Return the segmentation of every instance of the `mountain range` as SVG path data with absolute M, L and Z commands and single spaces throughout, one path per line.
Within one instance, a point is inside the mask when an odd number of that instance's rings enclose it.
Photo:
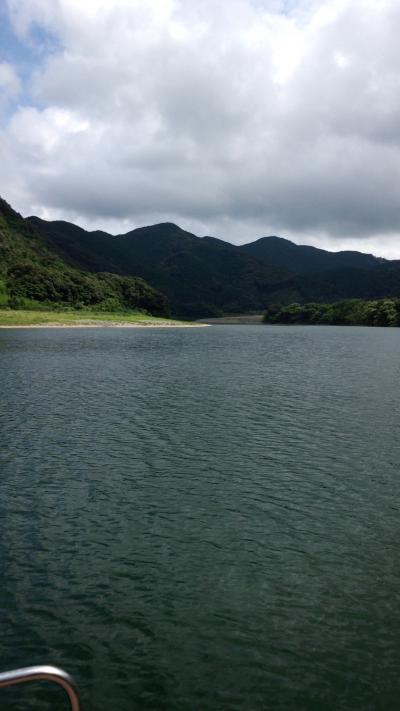
M 111 291 L 106 300 L 112 299 L 113 288 L 120 295 L 133 278 L 137 288 L 139 284 L 158 302 L 158 313 L 166 312 L 168 300 L 170 313 L 175 316 L 195 318 L 230 313 L 260 312 L 273 303 L 331 302 L 346 298 L 375 298 L 400 295 L 400 260 L 387 260 L 355 251 L 331 252 L 313 247 L 297 245 L 290 241 L 276 236 L 263 237 L 251 243 L 236 246 L 211 236 L 198 237 L 169 222 L 135 229 L 125 234 L 114 236 L 102 231 L 91 232 L 65 221 L 46 221 L 37 217 L 23 218 L 4 201 L 0 199 L 0 272 L 10 293 L 15 293 L 15 274 L 34 262 L 36 269 L 53 269 L 66 278 L 93 280 L 102 287 L 107 283 Z M 23 296 L 38 299 L 38 289 L 29 295 L 29 277 Z

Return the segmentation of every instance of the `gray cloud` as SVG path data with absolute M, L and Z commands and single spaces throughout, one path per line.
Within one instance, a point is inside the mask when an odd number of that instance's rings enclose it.
M 0 135 L 2 191 L 23 213 L 77 220 L 84 226 L 122 231 L 136 225 L 172 219 L 187 229 L 238 242 L 273 233 L 336 249 L 348 246 L 400 258 L 400 52 L 398 44 L 400 9 L 396 0 L 331 0 L 326 2 L 270 0 L 232 0 L 228 5 L 210 0 L 117 0 L 109 4 L 94 0 L 8 0 L 16 32 L 28 42 L 34 23 L 55 38 L 54 48 L 32 72 L 32 90 L 4 125 Z M 10 67 L 5 74 L 16 88 L 19 81 Z

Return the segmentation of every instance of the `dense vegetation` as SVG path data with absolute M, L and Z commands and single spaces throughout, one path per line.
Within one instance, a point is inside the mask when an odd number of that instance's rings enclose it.
M 292 275 L 278 267 L 271 267 L 246 254 L 233 245 L 211 237 L 199 238 L 171 223 L 167 223 L 136 229 L 124 235 L 112 236 L 102 232 L 89 232 L 65 222 L 48 222 L 35 218 L 29 218 L 29 223 L 35 226 L 51 248 L 72 265 L 96 272 L 105 270 L 125 274 L 134 274 L 140 276 L 168 296 L 174 316 L 197 317 L 254 311 L 262 311 L 269 300 L 269 293 L 278 289 L 280 298 L 285 298 L 286 282 Z
M 24 219 L 0 198 L 0 306 L 23 307 L 54 305 L 102 310 L 142 309 L 154 314 L 175 316 L 194 319 L 227 314 L 261 313 L 273 303 L 289 306 L 280 313 L 285 322 L 342 322 L 347 308 L 336 303 L 351 300 L 395 301 L 400 295 L 400 261 L 391 261 L 356 252 L 333 253 L 312 247 L 301 246 L 277 237 L 267 237 L 239 247 L 212 237 L 199 238 L 171 223 L 167 223 L 136 229 L 124 235 L 113 236 L 101 231 L 90 232 L 65 221 L 50 222 L 34 217 Z M 391 318 L 380 313 L 387 307 L 375 306 L 379 313 L 355 313 L 349 317 L 352 322 L 384 321 Z M 323 305 L 334 304 L 332 308 Z
M 400 295 L 400 261 L 390 261 L 357 252 L 344 252 L 334 253 L 312 247 L 297 245 L 287 240 L 276 237 L 267 237 L 239 247 L 211 237 L 200 238 L 169 223 L 140 228 L 116 237 L 103 232 L 89 232 L 67 222 L 50 222 L 30 217 L 27 221 L 41 234 L 46 243 L 71 265 L 94 272 L 105 271 L 128 275 L 138 275 L 168 296 L 173 314 L 188 317 L 204 317 L 238 313 L 261 312 L 271 303 L 335 302 L 347 298 L 375 299 Z
M 303 304 L 295 303 L 288 305 L 275 304 L 270 306 L 265 313 L 264 322 L 271 324 L 316 324 L 339 325 L 388 326 L 400 326 L 400 298 L 387 298 L 379 300 L 367 300 L 351 299 L 329 304 L 323 303 L 311 303 Z
M 6 279 L 6 286 L 9 296 L 9 305 L 14 308 L 26 305 L 31 301 L 48 304 L 59 304 L 82 308 L 86 306 L 93 306 L 96 310 L 115 311 L 123 309 L 144 309 L 156 314 L 166 313 L 165 299 L 147 285 L 145 281 L 139 278 L 125 277 L 113 274 L 101 273 L 96 275 L 80 273 L 76 270 L 62 268 L 57 264 L 48 266 L 27 262 L 23 263 L 19 262 L 8 269 Z
M 158 315 L 168 315 L 168 306 L 166 298 L 147 284 L 142 278 L 108 273 L 89 273 L 67 264 L 46 244 L 33 225 L 12 210 L 8 204 L 0 200 L 0 306 L 12 308 L 29 308 L 70 307 L 75 309 L 92 308 L 98 311 L 117 311 L 138 309 Z

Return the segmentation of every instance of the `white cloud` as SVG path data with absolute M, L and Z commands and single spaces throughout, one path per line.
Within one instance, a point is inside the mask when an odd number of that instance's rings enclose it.
M 21 89 L 21 83 L 18 75 L 13 66 L 6 62 L 0 62 L 0 110 L 2 111 L 7 108 L 9 102 L 17 97 Z
M 231 0 L 229 4 L 208 0 L 85 0 L 8 0 L 15 31 L 27 41 L 36 27 L 54 35 L 58 45 L 32 73 L 32 105 L 18 107 L 0 137 L 5 194 L 21 211 L 78 220 L 83 225 L 119 229 L 171 218 L 186 228 L 241 242 L 268 233 L 287 235 L 298 241 L 340 247 L 347 244 L 400 257 L 400 51 L 399 47 L 400 9 L 397 0 L 339 0 L 290 2 L 283 0 Z

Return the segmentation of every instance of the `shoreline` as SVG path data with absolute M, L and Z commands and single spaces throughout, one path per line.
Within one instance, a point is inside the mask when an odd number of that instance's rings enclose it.
M 174 317 L 162 317 L 138 311 L 114 312 L 99 312 L 87 310 L 74 311 L 70 310 L 56 310 L 0 309 L 0 329 L 21 328 L 150 328 L 188 328 L 209 325 L 205 322 L 201 324 L 194 320 L 185 320 Z
M 141 328 L 191 328 L 206 327 L 210 324 L 201 323 L 197 324 L 173 323 L 161 323 L 153 321 L 135 322 L 137 323 L 122 321 L 86 321 L 56 322 L 28 324 L 6 324 L 0 325 L 0 329 L 22 329 L 53 328 Z
M 257 325 L 263 323 L 263 314 L 243 314 L 241 315 L 236 315 L 217 317 L 211 317 L 208 319 L 199 319 L 199 322 L 205 325 Z

